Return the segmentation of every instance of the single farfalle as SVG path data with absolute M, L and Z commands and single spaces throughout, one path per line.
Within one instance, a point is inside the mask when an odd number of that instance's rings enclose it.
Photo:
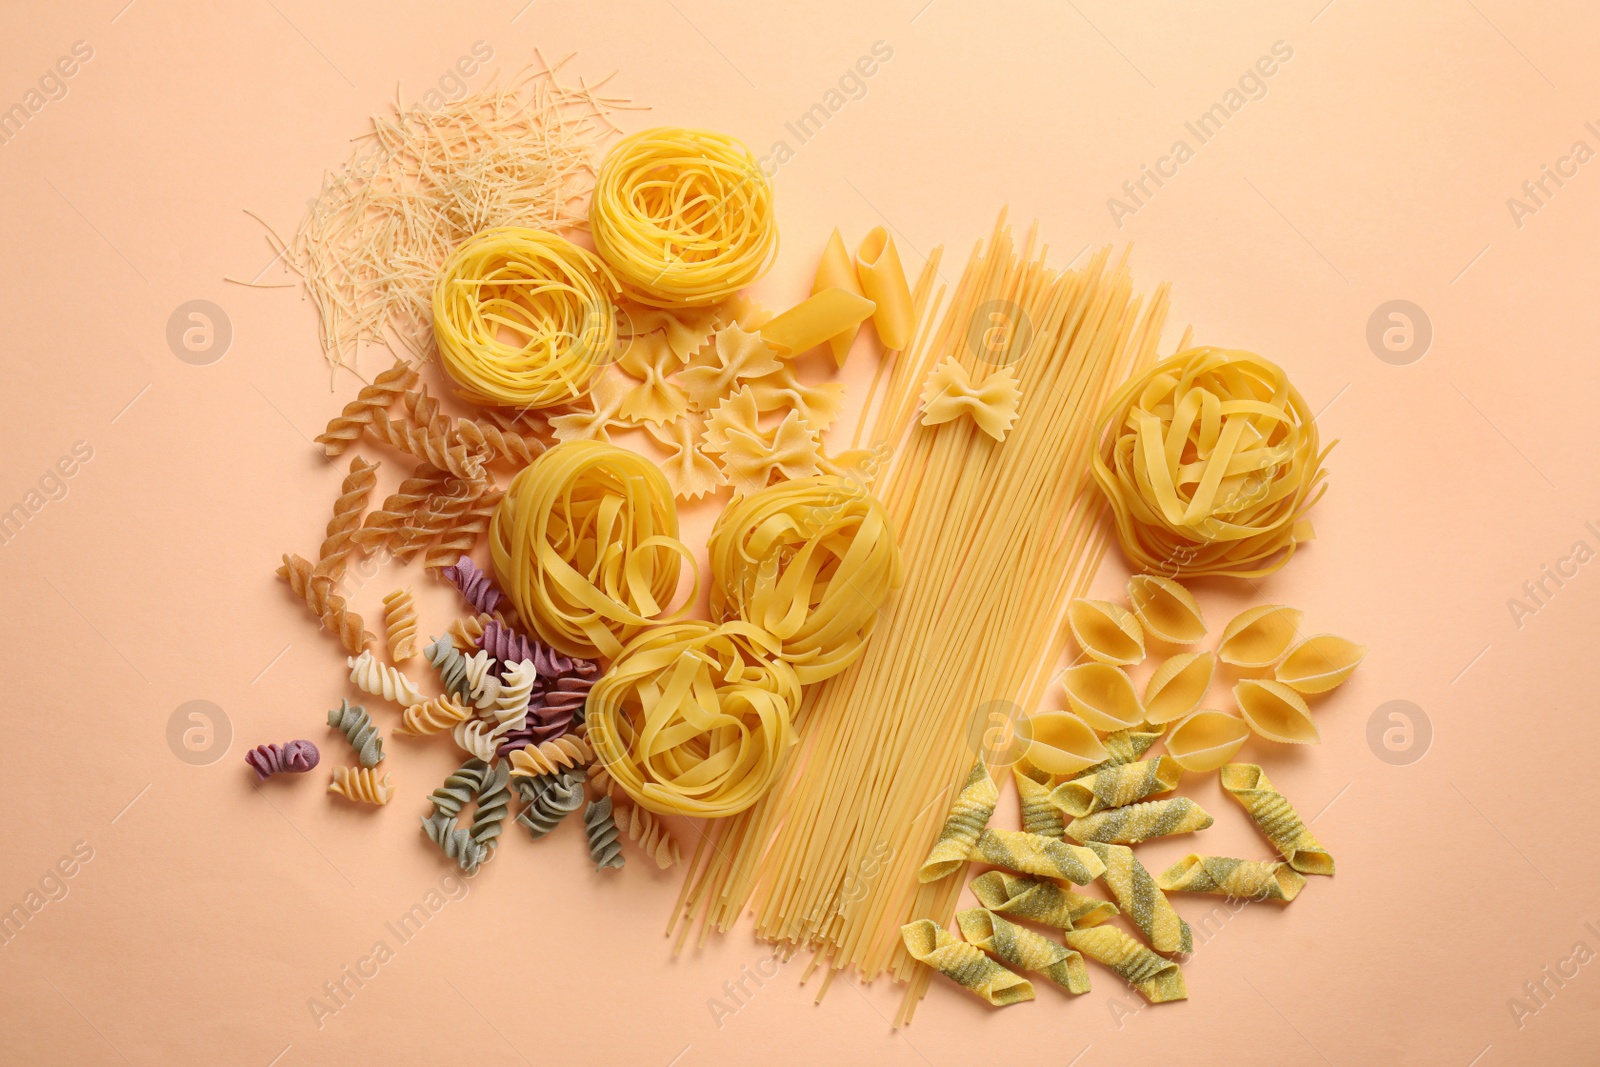
M 772 373 L 745 383 L 753 394 L 758 410 L 763 413 L 786 408 L 795 412 L 813 430 L 819 433 L 826 432 L 842 411 L 845 388 L 843 383 L 831 381 L 808 384 L 799 381 L 793 362 L 785 361 Z
M 628 338 L 657 334 L 680 363 L 686 362 L 705 344 L 710 341 L 715 331 L 726 320 L 724 307 L 655 308 L 624 301 L 619 307 L 619 333 Z
M 1021 397 L 1020 385 L 1013 369 L 1009 366 L 997 368 L 976 381 L 963 365 L 952 358 L 946 358 L 926 380 L 922 395 L 922 426 L 933 426 L 950 422 L 964 415 L 969 417 L 980 430 L 998 442 L 1003 442 L 1016 419 Z
M 705 355 L 697 358 L 694 364 L 678 374 L 695 411 L 708 412 L 746 380 L 762 378 L 780 370 L 781 365 L 775 351 L 763 341 L 758 333 L 748 332 L 734 323 L 717 332 L 713 344 L 702 350 Z
M 678 362 L 664 335 L 653 333 L 629 340 L 616 367 L 633 380 L 627 384 L 626 394 L 618 409 L 618 416 L 627 422 L 655 426 L 676 421 L 689 410 L 690 394 L 670 377 Z
M 778 425 L 770 430 L 763 429 L 760 423 L 760 413 L 753 391 L 746 386 L 720 404 L 708 420 L 702 448 L 718 456 L 724 474 L 737 493 L 753 492 L 767 486 L 775 476 L 785 479 L 808 477 L 819 473 L 820 442 L 814 430 L 791 410 Z
M 574 409 L 549 417 L 548 421 L 551 431 L 558 441 L 591 440 L 610 443 L 608 428 L 618 422 L 622 405 L 628 394 L 627 384 L 618 376 L 613 374 L 603 374 L 595 377 L 584 400 Z
M 656 441 L 668 450 L 668 455 L 660 465 L 678 499 L 694 499 L 714 491 L 724 483 L 723 475 L 717 463 L 701 449 L 699 441 L 704 425 L 702 421 L 693 417 L 684 417 L 660 427 L 646 426 L 647 430 Z
M 271 743 L 257 746 L 246 753 L 245 762 L 256 774 L 259 781 L 264 781 L 276 773 L 304 773 L 316 767 L 320 761 L 320 753 L 315 744 L 308 740 L 294 740 L 282 745 Z

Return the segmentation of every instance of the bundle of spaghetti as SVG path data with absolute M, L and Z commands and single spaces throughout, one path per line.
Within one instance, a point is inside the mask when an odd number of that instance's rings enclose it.
M 553 233 L 524 227 L 499 227 L 480 232 L 461 244 L 441 268 L 433 298 L 435 338 L 442 364 L 469 402 L 518 408 L 546 408 L 580 399 L 594 373 L 609 361 L 616 342 L 616 280 L 598 256 Z
M 268 230 L 269 242 L 301 280 L 318 312 L 323 353 L 331 368 L 352 367 L 361 344 L 393 344 L 416 357 L 426 357 L 432 346 L 432 296 L 441 265 L 463 240 L 487 228 L 510 225 L 557 231 L 583 226 L 599 145 L 616 130 L 607 115 L 627 102 L 598 94 L 605 82 L 568 85 L 561 74 L 566 60 L 549 67 L 540 56 L 541 69 L 524 71 L 506 83 L 495 82 L 436 108 L 394 105 L 392 114 L 372 115 L 370 132 L 357 139 L 352 156 L 337 172 L 330 173 L 290 244 Z
M 681 945 L 696 919 L 724 931 L 751 909 L 759 936 L 797 948 L 811 947 L 832 973 L 854 966 L 867 981 L 884 972 L 909 985 L 900 1018 L 908 1020 L 929 979 L 899 943 L 899 927 L 918 918 L 949 923 L 962 878 L 920 884 L 915 872 L 940 831 L 941 817 L 972 763 L 974 712 L 996 698 L 1037 707 L 1065 640 L 1065 605 L 1085 588 L 1105 551 L 1103 507 L 1087 471 L 1093 419 L 1119 381 L 1153 360 L 1167 305 L 1163 286 L 1144 309 L 1133 293 L 1125 256 L 1111 267 L 1109 248 L 1096 253 L 1081 271 L 1055 272 L 1034 254 L 1033 235 L 1017 250 L 1002 216 L 986 248 L 980 243 L 936 327 L 924 311 L 937 261 L 931 261 L 916 289 L 921 334 L 895 367 L 873 431 L 897 451 L 881 493 L 906 560 L 906 581 L 862 657 L 844 673 L 814 688 L 800 724 L 800 743 L 774 789 L 747 813 L 719 824 L 698 849 L 680 896 Z M 1001 444 L 966 419 L 931 427 L 914 425 L 916 396 L 928 374 L 946 357 L 986 373 L 969 338 L 970 324 L 993 305 L 1010 308 L 1032 327 L 1014 332 L 1005 350 L 983 354 L 1017 370 L 1022 393 L 1017 422 Z
M 778 242 L 771 183 L 750 149 L 735 138 L 708 130 L 664 127 L 641 131 L 623 138 L 607 154 L 596 181 L 588 220 L 597 252 L 622 280 L 628 295 L 641 303 L 659 307 L 699 306 L 719 302 L 759 279 L 775 260 Z

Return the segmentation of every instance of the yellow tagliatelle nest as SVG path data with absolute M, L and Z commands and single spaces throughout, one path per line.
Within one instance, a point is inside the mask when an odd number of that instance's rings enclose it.
M 461 244 L 441 268 L 433 299 L 435 339 L 444 368 L 473 402 L 525 408 L 542 408 L 569 402 L 583 395 L 593 374 L 609 360 L 617 338 L 613 297 L 618 289 L 616 280 L 599 257 L 552 233 L 521 227 L 501 227 L 480 232 Z
M 706 130 L 666 127 L 640 131 L 619 141 L 606 156 L 598 175 L 590 212 L 590 230 L 598 252 L 623 280 L 629 294 L 642 303 L 663 307 L 710 304 L 723 300 L 760 278 L 772 264 L 778 243 L 771 184 L 748 147 L 733 137 Z
M 791 666 L 777 658 L 777 641 L 757 627 L 739 620 L 719 625 L 692 620 L 656 627 L 636 638 L 591 689 L 587 705 L 588 741 L 616 785 L 640 805 L 655 813 L 714 818 L 736 814 L 756 802 L 774 784 L 785 753 L 795 739 L 790 720 L 799 701 L 800 683 Z
M 886 601 L 904 580 L 903 563 L 887 513 L 880 502 L 859 485 L 838 476 L 813 476 L 780 483 L 733 500 L 720 516 L 707 543 L 712 574 L 711 607 L 714 618 L 737 617 L 763 629 L 780 641 L 780 656 L 794 668 L 802 684 L 824 680 L 842 671 L 859 657 Z
M 1112 508 L 1121 545 L 1129 560 L 1142 569 L 1170 574 L 1257 577 L 1277 571 L 1312 532 L 1304 514 L 1322 494 L 1324 473 L 1314 416 L 1279 366 L 1250 352 L 1203 347 L 1179 352 L 1118 389 L 1100 418 L 1092 469 Z
M 625 643 L 646 626 L 682 618 L 687 606 L 668 614 L 684 560 L 695 571 L 694 555 L 678 538 L 678 521 L 673 492 L 659 468 L 652 461 L 620 447 L 589 440 L 567 441 L 548 450 L 515 477 L 494 514 L 489 531 L 494 570 L 518 612 L 543 641 L 570 656 L 615 658 Z

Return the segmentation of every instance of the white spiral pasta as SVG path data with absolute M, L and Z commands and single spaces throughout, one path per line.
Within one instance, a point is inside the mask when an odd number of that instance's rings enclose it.
M 423 700 L 421 694 L 414 682 L 397 668 L 385 665 L 376 660 L 370 650 L 364 650 L 359 656 L 346 658 L 350 671 L 350 681 L 363 691 L 404 706 L 410 706 Z
M 534 663 L 530 660 L 524 660 L 506 667 L 492 710 L 495 717 L 501 726 L 509 728 L 520 728 L 525 724 L 532 688 L 538 677 Z

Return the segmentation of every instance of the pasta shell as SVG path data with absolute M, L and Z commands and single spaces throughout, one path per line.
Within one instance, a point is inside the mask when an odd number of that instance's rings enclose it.
M 1144 635 L 1138 619 L 1128 610 L 1112 602 L 1079 598 L 1070 602 L 1068 609 L 1068 622 L 1073 636 L 1084 653 L 1097 662 L 1114 666 L 1131 666 L 1141 662 L 1145 656 Z
M 1026 764 L 1052 775 L 1073 774 L 1108 758 L 1109 754 L 1091 728 L 1079 717 L 1067 711 L 1051 711 L 1033 715 L 1026 720 L 1029 744 L 1022 757 Z
M 1214 653 L 1204 651 L 1177 655 L 1166 660 L 1149 679 L 1145 691 L 1144 704 L 1147 721 L 1153 724 L 1162 724 L 1182 718 L 1199 707 L 1209 689 L 1215 666 Z
M 1217 652 L 1220 661 L 1236 667 L 1262 669 L 1272 666 L 1282 659 L 1296 639 L 1303 612 L 1283 605 L 1261 605 L 1242 612 L 1229 622 L 1223 633 Z
M 1332 690 L 1347 680 L 1365 656 L 1367 647 L 1332 634 L 1319 634 L 1308 638 L 1292 648 L 1277 666 L 1275 672 L 1275 679 L 1304 694 L 1318 694 Z
M 1180 645 L 1194 644 L 1206 635 L 1207 629 L 1197 602 L 1191 593 L 1177 581 L 1157 575 L 1141 574 L 1130 578 L 1127 588 L 1133 612 L 1147 633 L 1166 643 Z
M 1096 730 L 1119 731 L 1141 723 L 1144 719 L 1145 712 L 1129 676 L 1122 669 L 1101 663 L 1089 663 L 1070 668 L 1064 673 L 1063 685 L 1070 709 Z
M 1285 684 L 1270 680 L 1246 679 L 1234 686 L 1234 695 L 1244 719 L 1255 732 L 1270 740 L 1292 744 L 1319 744 L 1320 736 L 1303 697 Z
M 1180 766 L 1191 772 L 1214 771 L 1233 759 L 1249 737 L 1250 727 L 1242 718 L 1218 710 L 1202 709 L 1189 715 L 1176 725 L 1166 741 L 1167 754 Z

